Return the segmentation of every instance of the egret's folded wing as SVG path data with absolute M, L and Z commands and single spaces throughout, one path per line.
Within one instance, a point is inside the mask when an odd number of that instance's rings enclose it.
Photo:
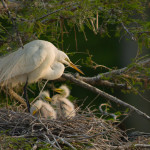
M 40 66 L 40 65 L 45 59 L 47 55 L 47 51 L 40 49 L 40 46 L 36 45 L 30 46 L 30 47 L 25 45 L 24 48 L 20 48 L 20 49 L 4 57 L 0 58 L 0 82 L 10 79 L 16 76 L 25 74 L 30 72 L 34 70 L 38 67 Z

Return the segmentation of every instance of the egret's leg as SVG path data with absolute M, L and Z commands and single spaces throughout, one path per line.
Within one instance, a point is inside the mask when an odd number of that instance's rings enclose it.
M 23 96 L 25 99 L 27 106 L 29 114 L 30 112 L 30 105 L 27 93 L 27 89 L 28 81 L 28 77 L 24 86 L 24 92 Z

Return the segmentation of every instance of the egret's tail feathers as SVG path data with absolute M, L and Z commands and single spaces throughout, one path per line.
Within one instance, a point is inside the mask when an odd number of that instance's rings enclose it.
M 19 53 L 14 52 L 6 56 L 0 58 L 0 86 L 5 86 L 11 83 L 11 79 L 17 74 L 18 69 L 21 69 L 17 67 L 19 66 L 18 65 L 23 58 L 22 57 L 23 52 L 20 50 L 19 49 Z

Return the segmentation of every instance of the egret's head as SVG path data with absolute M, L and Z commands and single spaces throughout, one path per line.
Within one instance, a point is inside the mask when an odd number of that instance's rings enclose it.
M 60 86 L 59 88 L 55 88 L 54 91 L 60 94 L 65 97 L 68 97 L 70 95 L 70 91 L 68 87 L 65 85 Z
M 64 52 L 60 51 L 59 58 L 60 56 L 60 62 L 69 66 L 76 70 L 82 74 L 84 74 L 80 69 L 76 67 L 76 65 L 71 62 L 69 58 Z
M 48 91 L 44 91 L 39 95 L 41 99 L 47 101 L 51 102 L 51 100 L 50 95 Z

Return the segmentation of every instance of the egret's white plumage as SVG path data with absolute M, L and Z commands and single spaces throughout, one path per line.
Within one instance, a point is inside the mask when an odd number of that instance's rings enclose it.
M 69 101 L 67 97 L 70 95 L 70 91 L 68 87 L 65 85 L 60 86 L 58 89 L 54 89 L 54 91 L 58 92 L 60 94 L 57 94 L 52 97 L 52 101 L 51 104 L 56 107 L 56 109 L 58 117 L 62 117 L 71 118 L 75 116 L 76 114 L 75 108 L 72 102 Z
M 31 114 L 37 117 L 42 117 L 48 119 L 56 119 L 57 116 L 55 111 L 52 106 L 48 103 L 47 104 L 46 100 L 51 98 L 49 98 L 49 93 L 46 91 L 45 91 L 41 93 L 40 96 L 41 99 L 37 100 L 31 107 L 30 110 Z
M 27 44 L 22 48 L 20 48 L 16 51 L 6 56 L 0 58 L 0 86 L 4 86 L 8 85 L 13 87 L 19 84 L 26 83 L 24 87 L 24 96 L 28 107 L 28 111 L 30 111 L 30 105 L 27 96 L 27 84 L 30 83 L 36 82 L 40 79 L 54 80 L 55 79 L 59 78 L 63 73 L 65 68 L 64 65 L 65 64 L 75 69 L 81 73 L 84 73 L 80 70 L 73 64 L 65 53 L 59 50 L 51 43 L 47 41 L 40 40 L 36 40 Z
M 16 51 L 4 57 L 0 57 L 0 84 L 3 85 L 12 84 L 10 85 L 15 86 L 21 83 L 25 83 L 28 77 L 28 82 L 31 83 L 36 82 L 40 79 L 54 80 L 55 79 L 59 78 L 63 73 L 65 68 L 63 64 L 69 65 L 71 67 L 82 73 L 69 59 L 67 55 L 63 52 L 59 50 L 51 43 L 46 41 L 40 40 L 36 40 L 24 45 L 24 48 L 20 48 Z

